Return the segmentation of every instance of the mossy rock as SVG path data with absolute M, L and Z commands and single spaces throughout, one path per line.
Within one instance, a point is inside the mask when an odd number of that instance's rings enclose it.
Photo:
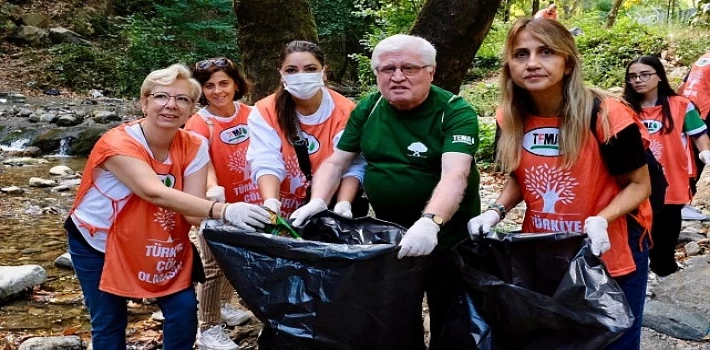
M 80 132 L 75 139 L 73 139 L 70 145 L 70 154 L 77 156 L 88 156 L 98 140 L 107 130 L 106 128 L 88 128 Z
M 49 154 L 53 153 L 58 150 L 60 146 L 61 140 L 64 136 L 65 130 L 63 129 L 54 128 L 43 131 L 39 134 L 33 138 L 30 142 L 30 146 L 35 146 L 41 149 L 44 154 Z

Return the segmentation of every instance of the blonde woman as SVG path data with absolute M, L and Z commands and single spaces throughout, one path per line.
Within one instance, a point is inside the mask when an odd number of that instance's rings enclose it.
M 539 233 L 561 231 L 583 231 L 590 238 L 592 251 L 600 257 L 625 294 L 635 317 L 635 325 L 607 349 L 640 349 L 640 330 L 648 270 L 648 235 L 650 227 L 650 181 L 645 154 L 645 141 L 633 112 L 623 103 L 584 86 L 579 55 L 573 38 L 567 29 L 556 21 L 547 19 L 519 19 L 508 33 L 503 55 L 504 65 L 501 76 L 502 102 L 497 117 L 502 130 L 497 157 L 505 172 L 511 173 L 499 197 L 485 212 L 469 221 L 469 233 L 473 235 L 488 231 L 503 218 L 506 212 L 523 200 L 527 206 L 522 232 Z M 601 102 L 596 125 L 591 126 L 594 100 Z
M 200 84 L 192 78 L 189 70 L 181 65 L 173 65 L 168 68 L 154 71 L 147 76 L 141 88 L 141 105 L 145 118 L 111 129 L 99 139 L 89 156 L 75 200 L 65 224 L 68 235 L 69 250 L 91 318 L 93 348 L 104 350 L 126 350 L 125 330 L 128 319 L 126 304 L 127 298 L 156 298 L 164 315 L 163 344 L 164 349 L 192 349 L 197 329 L 197 302 L 193 285 L 193 261 L 200 258 L 194 254 L 188 236 L 191 225 L 199 224 L 203 218 L 221 219 L 245 230 L 254 230 L 253 226 L 262 227 L 269 220 L 268 213 L 257 205 L 243 203 L 218 203 L 204 199 L 209 159 L 207 144 L 199 137 L 180 129 L 189 117 L 201 92 Z

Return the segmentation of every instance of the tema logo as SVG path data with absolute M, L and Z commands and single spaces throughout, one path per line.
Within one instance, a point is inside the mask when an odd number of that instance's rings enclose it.
M 658 132 L 662 129 L 662 124 L 660 121 L 652 120 L 643 120 L 642 122 L 647 129 L 650 134 L 654 134 Z
M 170 188 L 174 188 L 175 184 L 175 176 L 171 174 L 165 174 L 167 175 L 160 174 L 158 175 L 160 179 L 164 184 L 165 186 Z
M 314 136 L 304 132 L 302 132 L 303 135 L 306 139 L 308 143 L 308 151 L 309 155 L 312 154 L 316 153 L 320 148 L 320 144 L 317 138 L 314 137 Z
M 529 131 L 524 135 L 523 142 L 523 148 L 531 153 L 541 156 L 557 156 L 560 154 L 559 149 L 559 128 L 538 128 Z
M 235 126 L 224 130 L 220 134 L 220 138 L 223 143 L 235 145 L 245 141 L 249 138 L 248 130 L 246 124 L 239 124 Z
M 412 157 L 426 158 L 428 156 L 421 154 L 428 152 L 428 149 L 423 143 L 419 142 L 414 142 L 407 147 L 407 149 L 413 153 L 408 155 Z

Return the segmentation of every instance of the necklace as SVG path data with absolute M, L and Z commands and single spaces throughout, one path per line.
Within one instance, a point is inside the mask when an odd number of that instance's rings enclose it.
M 165 155 L 162 159 L 163 160 L 158 160 L 152 146 L 151 146 L 145 133 L 144 130 L 142 123 L 139 123 L 139 126 L 142 134 L 152 154 L 154 159 L 162 163 L 163 163 L 166 161 L 168 154 Z

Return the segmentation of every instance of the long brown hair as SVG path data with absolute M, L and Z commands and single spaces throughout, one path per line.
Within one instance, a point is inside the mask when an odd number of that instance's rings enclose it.
M 276 92 L 275 103 L 278 123 L 280 128 L 287 136 L 289 140 L 294 140 L 298 139 L 296 127 L 296 123 L 299 123 L 295 102 L 290 93 L 283 88 L 281 84 Z M 325 64 L 325 56 L 323 52 L 317 44 L 307 41 L 299 40 L 295 40 L 288 43 L 281 52 L 279 60 L 279 67 L 281 67 L 286 59 L 291 53 L 298 52 L 307 52 L 312 54 L 319 62 L 323 67 Z
M 563 77 L 562 102 L 557 113 L 561 121 L 559 140 L 559 147 L 562 158 L 562 166 L 568 168 L 574 164 L 578 157 L 590 128 L 592 110 L 595 97 L 603 101 L 610 95 L 595 89 L 588 88 L 584 85 L 581 68 L 581 62 L 574 38 L 566 28 L 555 20 L 522 18 L 516 21 L 508 33 L 503 53 L 503 67 L 500 80 L 502 95 L 501 107 L 503 114 L 503 132 L 498 144 L 497 159 L 504 171 L 509 172 L 514 170 L 519 166 L 521 153 L 525 118 L 534 113 L 530 110 L 533 105 L 530 95 L 526 90 L 516 85 L 512 79 L 509 64 L 512 58 L 515 41 L 522 30 L 527 30 L 534 37 L 556 53 L 564 57 L 570 73 Z M 609 137 L 609 129 L 606 109 L 601 109 L 599 119 L 603 124 L 605 139 Z

